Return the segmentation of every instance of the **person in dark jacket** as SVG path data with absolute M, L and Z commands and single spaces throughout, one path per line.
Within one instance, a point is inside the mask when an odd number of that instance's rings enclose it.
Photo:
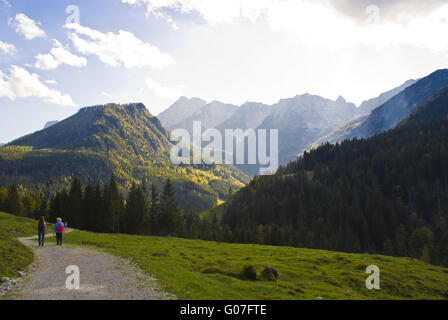
M 38 234 L 38 245 L 43 247 L 44 245 L 45 235 L 47 231 L 47 226 L 45 220 L 46 219 L 42 216 L 39 220 L 37 228 Z
M 62 238 L 65 228 L 64 224 L 61 219 L 62 218 L 57 218 L 57 221 L 54 228 L 54 233 L 56 233 L 57 246 L 62 246 Z

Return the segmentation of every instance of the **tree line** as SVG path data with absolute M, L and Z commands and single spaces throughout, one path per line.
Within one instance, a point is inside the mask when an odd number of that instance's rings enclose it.
M 176 202 L 171 181 L 167 180 L 160 195 L 153 183 L 150 189 L 145 182 L 138 185 L 134 183 L 130 189 L 126 200 L 113 176 L 108 183 L 103 186 L 99 184 L 93 185 L 89 183 L 84 188 L 79 178 L 74 178 L 69 191 L 64 189 L 57 193 L 50 201 L 49 218 L 53 220 L 60 217 L 72 227 L 95 232 L 108 233 L 124 233 L 133 234 L 170 236 L 182 236 L 183 215 Z
M 0 211 L 2 211 L 19 216 L 35 219 L 42 216 L 48 216 L 49 208 L 49 202 L 44 194 L 26 190 L 13 184 L 7 188 L 0 187 Z

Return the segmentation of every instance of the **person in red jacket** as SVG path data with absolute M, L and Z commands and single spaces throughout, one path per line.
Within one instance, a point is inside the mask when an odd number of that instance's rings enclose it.
M 56 218 L 57 221 L 54 228 L 54 233 L 56 233 L 57 246 L 62 246 L 62 238 L 65 228 L 64 224 L 62 222 L 61 218 Z

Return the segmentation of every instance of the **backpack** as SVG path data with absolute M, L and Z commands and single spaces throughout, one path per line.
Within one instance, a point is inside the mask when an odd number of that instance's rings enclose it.
M 39 221 L 38 228 L 38 232 L 43 232 L 45 231 L 45 227 L 44 223 L 40 222 Z
M 63 233 L 63 226 L 62 222 L 59 222 L 59 223 L 57 227 L 57 233 Z

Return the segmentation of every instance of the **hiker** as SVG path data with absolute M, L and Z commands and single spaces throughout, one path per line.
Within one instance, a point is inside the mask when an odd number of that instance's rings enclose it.
M 39 220 L 37 228 L 38 230 L 38 245 L 43 247 L 44 245 L 45 235 L 47 230 L 47 226 L 45 220 L 46 219 L 42 216 Z
M 54 228 L 54 233 L 56 233 L 57 246 L 62 246 L 62 236 L 64 232 L 65 228 L 65 227 L 61 219 L 62 218 L 56 218 L 57 221 Z

